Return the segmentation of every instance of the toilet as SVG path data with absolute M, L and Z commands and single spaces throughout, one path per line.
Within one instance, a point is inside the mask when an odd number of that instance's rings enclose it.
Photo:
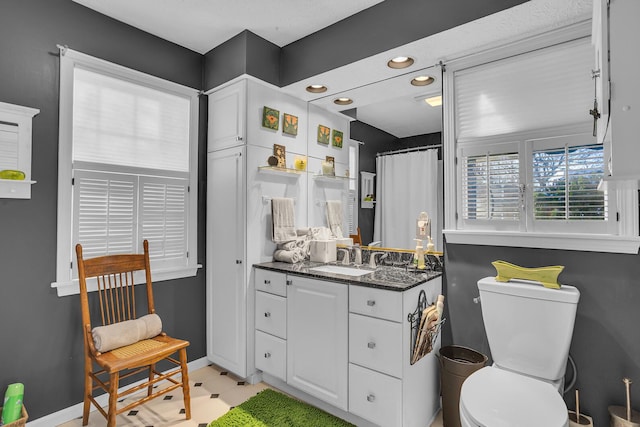
M 477 370 L 466 379 L 462 385 L 460 396 L 460 422 L 463 427 L 568 427 L 568 412 L 562 397 L 565 371 L 580 293 L 574 286 L 562 285 L 561 289 L 549 289 L 536 282 L 521 281 L 497 282 L 493 276 L 478 281 L 483 320 L 494 365 Z

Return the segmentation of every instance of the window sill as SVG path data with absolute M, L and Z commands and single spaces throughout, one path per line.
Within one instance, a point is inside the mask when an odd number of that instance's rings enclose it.
M 569 250 L 580 251 L 612 253 L 637 254 L 640 246 L 640 237 L 586 234 L 527 233 L 479 230 L 443 230 L 447 243 L 498 246 Z
M 166 270 L 156 269 L 152 271 L 152 279 L 154 283 L 157 282 L 196 276 L 198 269 L 203 267 L 200 263 L 199 265 L 180 268 L 164 269 Z M 79 284 L 78 279 L 66 282 L 53 282 L 50 287 L 58 289 L 57 290 L 58 297 L 73 295 L 79 294 Z M 141 284 L 145 282 L 144 273 L 138 276 L 134 276 L 134 280 L 135 284 Z M 87 281 L 87 287 L 89 292 L 93 292 L 97 290 L 96 283 Z

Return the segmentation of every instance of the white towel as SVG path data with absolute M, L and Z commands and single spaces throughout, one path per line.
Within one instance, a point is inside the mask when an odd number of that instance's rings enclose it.
M 338 239 L 343 238 L 342 225 L 343 218 L 342 213 L 342 204 L 340 200 L 329 200 L 326 202 L 327 208 L 327 222 L 330 229 L 334 237 Z
M 92 334 L 96 350 L 100 352 L 106 352 L 111 350 L 117 348 L 132 344 L 144 339 L 152 338 L 158 335 L 162 332 L 162 323 L 160 317 L 156 314 L 148 314 L 137 319 L 124 321 L 105 326 L 100 326 L 93 328 Z
M 272 198 L 271 202 L 272 208 L 272 238 L 273 242 L 278 243 L 295 240 L 297 236 L 294 224 L 294 203 L 292 198 Z
M 276 261 L 291 263 L 297 263 L 303 261 L 305 257 L 301 249 L 298 248 L 293 250 L 276 250 L 273 256 Z

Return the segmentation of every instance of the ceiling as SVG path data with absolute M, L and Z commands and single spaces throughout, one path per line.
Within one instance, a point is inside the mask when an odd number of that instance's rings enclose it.
M 415 99 L 441 93 L 440 68 L 437 64 L 513 40 L 589 19 L 592 11 L 592 0 L 531 0 L 511 8 L 338 68 L 296 82 L 282 88 L 287 93 L 332 111 L 356 108 L 357 119 L 400 138 L 441 131 L 441 107 L 432 107 Z M 214 1 L 208 0 L 72 0 L 78 3 L 162 38 L 203 54 L 246 29 L 281 47 L 379 3 L 384 0 L 278 0 L 270 9 L 264 7 L 266 2 L 255 0 Z M 404 70 L 390 69 L 385 64 L 394 56 L 412 56 L 415 60 L 413 66 Z M 410 86 L 409 82 L 413 76 L 426 73 L 437 79 L 433 84 L 423 87 Z M 310 94 L 304 90 L 309 84 L 324 84 L 330 89 L 322 94 Z M 353 97 L 354 103 L 348 106 L 337 106 L 332 102 L 338 95 Z

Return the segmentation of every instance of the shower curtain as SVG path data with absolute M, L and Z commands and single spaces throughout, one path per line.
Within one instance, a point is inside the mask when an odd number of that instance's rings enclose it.
M 373 241 L 381 241 L 382 247 L 409 248 L 415 248 L 416 222 L 417 218 L 421 211 L 427 212 L 431 221 L 431 234 L 436 248 L 441 247 L 439 222 L 438 183 L 438 149 L 430 149 L 422 151 L 378 156 L 376 162 L 376 197 Z M 425 241 L 424 246 L 429 243 Z

